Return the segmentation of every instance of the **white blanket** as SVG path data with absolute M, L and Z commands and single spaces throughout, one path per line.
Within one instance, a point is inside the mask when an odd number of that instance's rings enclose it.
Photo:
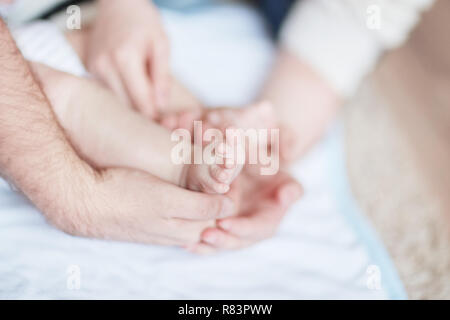
M 356 209 L 346 181 L 340 130 L 336 128 L 301 162 L 294 167 L 293 174 L 303 183 L 306 192 L 304 197 L 291 208 L 275 237 L 247 249 L 205 257 L 193 255 L 180 249 L 155 246 L 78 238 L 64 234 L 46 223 L 42 215 L 20 195 L 0 179 L 0 298 L 89 298 L 139 298 L 237 299 L 352 298 L 363 299 L 406 298 L 405 293 L 388 256 L 370 228 Z M 208 104 L 240 105 L 252 100 L 261 86 L 273 60 L 273 47 L 266 34 L 263 22 L 253 10 L 240 5 L 225 5 L 183 14 L 165 11 L 164 18 L 172 44 L 172 63 L 175 74 Z M 51 57 L 66 52 L 64 65 L 73 67 L 73 72 L 80 74 L 79 64 L 68 51 L 62 37 L 52 36 L 40 43 L 29 36 L 37 31 L 43 37 L 56 31 L 50 24 L 38 24 L 15 32 L 16 39 L 27 58 L 40 61 L 58 67 L 58 61 Z M 52 50 L 44 56 L 36 51 L 38 46 Z

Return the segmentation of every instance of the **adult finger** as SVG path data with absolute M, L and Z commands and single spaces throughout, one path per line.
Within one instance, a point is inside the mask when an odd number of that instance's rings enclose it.
M 234 203 L 228 196 L 206 194 L 182 189 L 173 185 L 174 188 L 168 193 L 168 197 L 165 200 L 167 209 L 169 208 L 163 215 L 168 218 L 175 218 L 189 220 L 207 220 L 224 218 L 234 215 L 236 212 L 236 208 Z M 174 202 L 174 198 L 178 200 Z
M 301 185 L 299 183 L 295 182 L 286 182 L 285 184 L 281 185 L 278 189 L 276 193 L 277 200 L 279 204 L 282 208 L 287 209 L 295 202 L 300 199 L 303 194 L 303 189 Z
M 123 87 L 121 79 L 117 71 L 112 67 L 104 67 L 107 65 L 106 62 L 101 62 L 99 67 L 93 68 L 93 73 L 109 88 L 113 91 L 122 102 L 129 105 L 130 101 L 126 92 L 125 88 Z
M 159 123 L 166 128 L 170 130 L 174 130 L 178 128 L 178 115 L 175 113 L 167 113 L 159 116 Z
M 245 215 L 219 220 L 217 223 L 220 228 L 235 236 L 244 238 L 257 240 L 266 238 L 272 236 L 277 229 L 278 225 L 290 206 L 298 199 L 300 198 L 302 191 L 301 187 L 295 183 L 292 183 L 279 187 L 275 199 L 268 201 L 263 205 L 256 207 Z
M 154 89 L 154 101 L 158 109 L 161 110 L 168 104 L 170 83 L 169 58 L 169 47 L 165 39 L 162 35 L 159 40 L 157 40 L 153 47 L 150 62 L 150 69 L 151 77 L 153 81 Z
M 276 229 L 284 214 L 284 211 L 277 207 L 266 207 L 263 209 L 258 209 L 250 214 L 222 220 L 217 222 L 218 227 L 234 236 L 246 239 L 257 240 L 263 239 L 272 236 Z
M 222 230 L 215 228 L 208 228 L 203 232 L 201 236 L 201 240 L 205 243 L 217 249 L 232 250 L 241 248 L 249 245 L 251 242 L 247 240 L 233 235 L 225 232 Z
M 181 219 L 166 219 L 162 225 L 161 223 L 160 233 L 161 231 L 160 238 L 167 238 L 173 241 L 177 245 L 185 246 L 188 245 L 192 245 L 201 242 L 201 235 L 204 230 L 215 226 L 215 220 L 196 221 L 192 221 Z
M 146 66 L 146 57 L 141 57 L 137 51 L 129 49 L 127 50 L 118 51 L 115 57 L 115 62 L 123 84 L 126 89 L 128 95 L 134 106 L 143 114 L 147 117 L 153 119 L 156 115 L 156 111 L 153 102 L 153 94 L 150 78 Z
M 210 255 L 218 252 L 219 250 L 208 244 L 202 243 L 198 243 L 196 244 L 183 247 L 187 250 L 187 251 L 195 254 L 204 255 Z
M 88 60 L 88 70 L 105 85 L 115 93 L 123 103 L 129 104 L 128 96 L 127 96 L 125 88 L 122 86 L 122 82 L 118 73 L 115 69 L 112 60 L 109 55 L 104 54 L 99 56 L 93 57 Z

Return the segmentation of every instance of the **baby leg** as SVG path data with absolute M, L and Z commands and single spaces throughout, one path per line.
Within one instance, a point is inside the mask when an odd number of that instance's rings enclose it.
M 199 191 L 224 193 L 228 188 L 223 186 L 217 187 L 217 183 L 229 184 L 241 169 L 237 166 L 232 168 L 217 169 L 214 164 L 177 164 L 171 159 L 172 151 L 176 144 L 171 141 L 171 132 L 158 124 L 148 120 L 127 106 L 120 103 L 112 93 L 93 81 L 63 73 L 39 64 L 33 64 L 32 67 L 46 94 L 61 125 L 65 130 L 74 146 L 85 159 L 97 167 L 128 167 L 143 170 L 169 182 Z M 229 155 L 224 151 L 224 157 Z M 225 173 L 225 178 L 221 180 Z
M 171 150 L 174 145 L 171 141 L 169 131 L 153 122 L 149 121 L 132 109 L 118 101 L 113 94 L 92 80 L 77 77 L 57 71 L 42 65 L 34 64 L 33 69 L 39 80 L 53 108 L 60 123 L 67 133 L 76 149 L 92 164 L 98 167 L 129 167 L 143 170 L 170 182 L 177 183 L 182 169 L 182 165 L 176 165 L 170 160 Z

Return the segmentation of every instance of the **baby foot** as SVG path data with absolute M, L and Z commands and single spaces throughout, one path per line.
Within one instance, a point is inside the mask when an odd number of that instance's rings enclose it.
M 228 192 L 231 184 L 241 171 L 244 165 L 238 161 L 237 153 L 242 151 L 242 146 L 238 142 L 236 150 L 224 143 L 220 143 L 214 148 L 215 152 L 215 157 L 212 164 L 203 163 L 201 164 L 190 164 L 185 166 L 185 170 L 182 176 L 182 186 L 194 191 L 201 191 L 207 193 L 214 193 L 223 194 Z
M 244 108 L 218 108 L 207 110 L 205 113 L 204 118 L 208 125 L 214 128 L 220 129 L 224 129 L 231 126 L 241 129 L 271 129 L 276 127 L 277 123 L 275 113 L 272 104 L 266 101 L 250 105 Z
M 265 101 L 250 105 L 244 108 L 237 108 L 223 107 L 211 109 L 205 109 L 202 116 L 199 110 L 191 111 L 184 111 L 172 113 L 167 113 L 161 116 L 160 120 L 160 124 L 170 130 L 174 130 L 180 128 L 186 129 L 192 131 L 194 120 L 204 120 L 204 129 L 211 128 L 215 128 L 223 131 L 230 126 L 241 129 L 271 129 L 276 128 L 277 123 L 273 106 L 268 102 Z
M 188 111 L 171 112 L 160 115 L 159 124 L 170 130 L 180 129 L 178 128 L 185 129 L 191 131 L 193 130 L 193 123 L 197 120 L 201 120 L 201 110 L 186 110 Z

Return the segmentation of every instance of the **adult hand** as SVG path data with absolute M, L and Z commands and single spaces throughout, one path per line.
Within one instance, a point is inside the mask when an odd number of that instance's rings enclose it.
M 228 198 L 220 195 L 210 195 L 190 191 L 162 181 L 150 175 L 139 171 L 124 169 L 108 169 L 97 175 L 95 179 L 77 188 L 78 192 L 71 192 L 67 199 L 66 211 L 64 215 L 47 215 L 50 221 L 62 230 L 75 235 L 99 238 L 157 244 L 184 246 L 199 242 L 202 230 L 215 224 L 215 220 L 233 215 L 235 211 L 234 203 Z
M 247 168 L 235 182 L 232 186 L 233 190 L 229 192 L 239 206 L 239 214 L 236 216 L 222 219 L 217 222 L 217 227 L 209 227 L 202 234 L 202 242 L 188 247 L 188 250 L 196 253 L 205 254 L 212 253 L 222 249 L 237 249 L 248 246 L 256 242 L 272 237 L 275 233 L 282 219 L 291 205 L 302 196 L 302 189 L 298 182 L 285 173 L 281 172 L 272 176 L 263 176 L 253 173 Z
M 0 174 L 17 187 L 46 217 L 49 221 L 63 230 L 72 234 L 112 239 L 176 245 L 185 245 L 200 241 L 201 230 L 214 224 L 215 220 L 234 214 L 235 210 L 232 202 L 224 196 L 203 194 L 185 190 L 159 180 L 142 172 L 124 169 L 109 169 L 99 172 L 94 170 L 77 156 L 57 122 L 45 96 L 29 69 L 29 65 L 21 55 L 10 34 L 5 23 L 0 19 L 0 93 L 0 170 Z
M 98 13 L 87 43 L 87 69 L 96 76 L 119 96 L 123 102 L 131 104 L 146 116 L 153 119 L 156 115 L 158 109 L 162 108 L 168 103 L 170 86 L 169 65 L 169 45 L 163 29 L 157 9 L 149 0 L 98 0 Z

